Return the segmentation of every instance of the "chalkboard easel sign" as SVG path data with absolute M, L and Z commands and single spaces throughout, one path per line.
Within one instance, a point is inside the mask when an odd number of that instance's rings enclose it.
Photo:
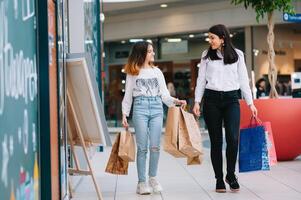
M 75 163 L 75 168 L 68 168 L 68 174 L 91 175 L 99 200 L 103 199 L 98 185 L 96 181 L 94 173 L 87 151 L 88 146 L 103 144 L 101 145 L 110 145 L 111 143 L 103 109 L 102 107 L 95 77 L 92 70 L 91 57 L 87 54 L 73 54 L 67 55 L 67 125 L 68 143 L 70 144 Z M 88 165 L 88 170 L 81 169 L 74 149 L 75 145 L 82 147 L 86 161 Z M 71 198 L 72 196 L 71 183 L 69 181 L 69 187 Z
M 38 108 L 37 55 L 37 40 L 35 16 L 35 0 L 29 0 L 24 1 L 18 0 L 0 0 L 0 199 L 39 199 L 40 182 L 39 177 L 39 133 Z

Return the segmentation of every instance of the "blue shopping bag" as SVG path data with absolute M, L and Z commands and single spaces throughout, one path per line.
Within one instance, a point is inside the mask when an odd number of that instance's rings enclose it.
M 260 123 L 258 119 L 256 119 L 256 124 L 252 124 L 252 118 L 249 127 L 241 129 L 240 131 L 239 154 L 239 172 L 246 172 L 262 170 L 270 170 L 266 136 L 264 126 Z

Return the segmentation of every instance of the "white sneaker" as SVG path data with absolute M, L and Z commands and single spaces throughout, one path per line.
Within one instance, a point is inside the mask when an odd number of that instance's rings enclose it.
M 142 195 L 146 195 L 151 194 L 151 190 L 149 186 L 144 182 L 140 182 L 139 184 L 138 182 L 136 193 Z
M 149 180 L 149 185 L 153 188 L 153 192 L 156 193 L 161 193 L 159 192 L 163 191 L 163 189 L 160 183 L 159 183 L 155 177 L 150 177 Z

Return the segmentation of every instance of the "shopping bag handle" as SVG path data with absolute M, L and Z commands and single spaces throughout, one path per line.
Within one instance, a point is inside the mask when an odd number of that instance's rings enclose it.
M 181 110 L 188 112 L 187 105 L 183 106 L 179 105 L 177 106 L 181 108 L 179 109 L 183 109 Z
M 250 120 L 249 127 L 254 127 L 260 125 L 262 125 L 262 121 L 257 117 L 253 116 L 251 116 Z

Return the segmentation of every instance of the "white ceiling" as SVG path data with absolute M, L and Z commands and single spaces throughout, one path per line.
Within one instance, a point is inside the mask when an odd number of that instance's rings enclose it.
M 145 0 L 143 1 L 138 1 L 113 3 L 109 3 L 104 1 L 103 6 L 104 13 L 107 15 L 115 15 L 128 13 L 135 12 L 141 12 L 151 10 L 161 9 L 164 10 L 159 6 L 162 4 L 167 4 L 169 8 L 182 6 L 196 4 L 201 4 L 205 3 L 212 2 L 212 0 Z M 223 0 L 214 0 L 214 2 L 219 1 L 225 1 Z
M 115 3 L 106 3 L 105 0 L 103 4 L 104 6 L 104 11 L 107 12 L 118 10 L 131 9 L 136 8 L 149 6 L 158 4 L 174 2 L 178 1 L 182 1 L 180 0 L 146 0 L 142 1 L 125 2 Z

